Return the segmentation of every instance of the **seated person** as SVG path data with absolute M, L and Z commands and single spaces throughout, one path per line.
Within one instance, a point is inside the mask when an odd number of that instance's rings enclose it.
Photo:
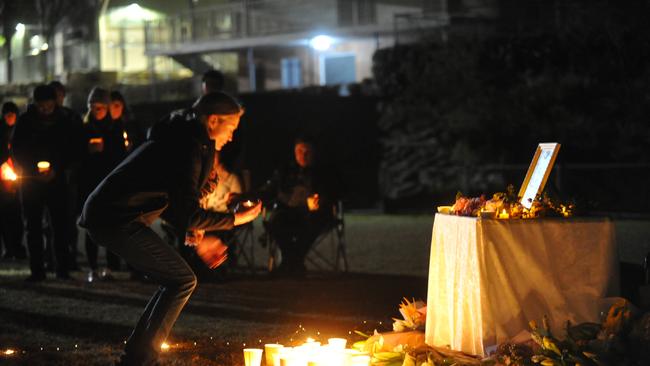
M 294 161 L 283 171 L 277 174 L 271 185 L 276 195 L 277 207 L 271 214 L 267 227 L 269 235 L 277 242 L 282 254 L 282 262 L 278 269 L 279 273 L 301 274 L 305 272 L 304 260 L 312 245 L 319 235 L 334 225 L 334 206 L 338 197 L 337 192 L 336 175 L 317 161 L 317 156 L 315 146 L 312 140 L 307 138 L 297 138 L 294 145 Z

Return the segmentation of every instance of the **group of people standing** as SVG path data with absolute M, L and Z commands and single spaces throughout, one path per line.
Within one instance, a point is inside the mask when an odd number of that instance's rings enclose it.
M 162 344 L 197 284 L 195 270 L 181 252 L 153 230 L 152 224 L 157 221 L 166 222 L 180 246 L 192 247 L 207 268 L 215 268 L 227 258 L 227 248 L 220 233 L 251 222 L 262 212 L 262 200 L 253 200 L 234 209 L 235 197 L 243 191 L 241 180 L 220 160 L 220 152 L 232 139 L 245 109 L 233 98 L 220 90 L 223 84 L 218 73 L 205 73 L 203 81 L 203 95 L 189 108 L 173 112 L 150 128 L 145 139 L 135 123 L 125 117 L 126 103 L 121 94 L 96 87 L 88 95 L 86 116 L 82 117 L 63 105 L 65 90 L 59 82 L 36 86 L 32 100 L 22 115 L 15 104 L 8 102 L 2 106 L 0 163 L 2 167 L 2 208 L 0 224 L 6 257 L 24 258 L 26 253 L 21 243 L 24 218 L 31 274 L 27 281 L 38 282 L 46 279 L 46 237 L 53 250 L 56 277 L 65 280 L 70 278 L 69 271 L 76 268 L 77 224 L 86 231 L 85 244 L 90 269 L 88 280 L 93 282 L 98 275 L 97 256 L 98 246 L 106 248 L 108 269 L 118 269 L 122 258 L 134 269 L 159 285 L 127 342 L 120 365 L 149 365 L 155 363 Z M 333 201 L 337 197 L 331 181 L 337 176 L 316 163 L 315 143 L 310 139 L 297 139 L 294 148 L 295 161 L 286 169 L 280 170 L 267 186 L 255 194 L 275 207 L 266 227 L 282 249 L 283 265 L 280 270 L 287 273 L 304 273 L 304 258 L 313 240 L 331 222 Z
M 126 117 L 126 103 L 124 97 L 117 91 L 110 92 L 101 88 L 93 88 L 88 97 L 88 110 L 84 117 L 64 106 L 65 88 L 59 81 L 34 87 L 32 101 L 23 113 L 19 113 L 19 108 L 12 102 L 5 102 L 2 107 L 1 148 L 0 162 L 5 173 L 12 172 L 16 177 L 3 176 L 1 226 L 6 258 L 23 259 L 26 254 L 22 241 L 25 229 L 31 274 L 26 280 L 36 282 L 46 280 L 46 265 L 51 266 L 58 279 L 70 279 L 69 271 L 79 268 L 77 262 L 77 239 L 76 220 L 81 208 L 81 204 L 98 183 L 142 140 L 141 134 L 133 121 L 128 121 Z M 97 259 L 97 247 L 88 237 L 85 244 L 90 268 L 88 280 L 95 280 L 98 272 Z M 119 259 L 108 252 L 108 267 L 119 270 Z

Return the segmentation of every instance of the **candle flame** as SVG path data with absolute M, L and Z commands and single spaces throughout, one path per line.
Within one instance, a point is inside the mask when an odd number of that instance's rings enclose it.
M 162 351 L 166 351 L 170 349 L 170 345 L 168 343 L 164 342 L 161 345 L 161 349 Z
M 0 175 L 2 180 L 15 181 L 16 181 L 18 177 L 17 176 L 11 165 L 10 166 L 9 161 L 3 163 L 0 168 Z
M 124 146 L 126 147 L 130 146 L 129 145 L 128 135 L 126 131 L 124 131 L 123 134 L 124 142 Z
M 11 355 L 15 354 L 15 350 L 11 349 L 8 349 L 3 352 L 6 355 Z

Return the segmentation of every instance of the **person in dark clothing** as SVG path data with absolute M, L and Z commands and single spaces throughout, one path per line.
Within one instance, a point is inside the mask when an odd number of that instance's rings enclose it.
M 175 229 L 177 237 L 184 237 L 186 232 L 199 229 L 208 230 L 228 229 L 251 221 L 260 213 L 261 205 L 235 214 L 228 214 L 206 211 L 199 208 L 200 191 L 211 171 L 216 151 L 231 139 L 243 111 L 237 102 L 225 93 L 214 92 L 203 96 L 196 101 L 191 109 L 175 112 L 152 127 L 148 139 L 115 168 L 97 187 L 86 200 L 80 219 L 80 225 L 86 228 L 94 241 L 119 255 L 134 268 L 144 273 L 161 287 L 153 296 L 128 340 L 120 364 L 125 365 L 150 365 L 155 363 L 163 343 L 197 283 L 196 276 L 180 254 L 149 227 L 155 219 L 163 218 Z M 204 255 L 207 264 L 212 259 Z
M 79 266 L 77 261 L 78 251 L 77 239 L 78 238 L 76 220 L 79 214 L 80 206 L 79 197 L 79 176 L 81 160 L 77 158 L 71 161 L 65 172 L 69 214 L 66 220 L 70 228 L 70 251 L 69 268 L 72 270 L 79 270 Z M 80 114 L 64 105 L 66 94 L 65 86 L 60 82 L 55 80 L 47 84 L 54 89 L 56 94 L 56 104 L 63 114 L 66 122 L 68 123 L 70 131 L 70 141 L 74 146 L 75 152 L 73 156 L 78 157 L 84 156 L 86 149 L 82 120 Z M 46 265 L 52 262 L 51 257 L 51 233 L 46 233 L 46 252 L 50 257 L 46 257 Z
M 144 141 L 144 135 L 137 123 L 128 112 L 128 109 L 126 101 L 123 95 L 118 91 L 111 91 L 110 96 L 109 112 L 112 120 L 121 123 L 125 131 L 124 137 L 127 148 L 130 151 L 134 149 Z
M 10 157 L 10 139 L 13 132 L 19 111 L 17 106 L 12 102 L 7 102 L 2 105 L 2 121 L 0 121 L 0 165 L 2 172 L 2 183 L 0 186 L 0 244 L 4 243 L 4 253 L 3 258 L 8 259 L 22 259 L 26 258 L 26 251 L 22 244 L 23 226 L 21 219 L 22 217 L 16 183 L 17 179 L 12 159 Z M 0 245 L 0 254 L 2 254 L 2 246 Z
M 11 144 L 15 162 L 21 181 L 20 187 L 30 261 L 31 276 L 26 280 L 31 281 L 41 281 L 45 279 L 44 261 L 43 220 L 44 208 L 48 209 L 52 220 L 51 224 L 54 234 L 53 244 L 56 262 L 56 276 L 60 279 L 69 279 L 69 258 L 70 226 L 67 220 L 69 216 L 65 173 L 74 157 L 75 152 L 70 125 L 62 111 L 55 103 L 56 95 L 54 89 L 45 85 L 39 85 L 34 89 L 33 96 L 34 101 L 18 119 Z
M 277 242 L 282 254 L 282 261 L 277 273 L 302 275 L 305 271 L 304 260 L 312 245 L 318 236 L 334 224 L 333 208 L 338 198 L 338 185 L 335 174 L 328 168 L 316 161 L 314 141 L 306 137 L 296 139 L 294 146 L 294 161 L 286 168 L 275 176 L 271 183 L 271 191 L 275 192 L 275 208 L 271 214 L 267 226 L 270 236 Z
M 87 149 L 82 165 L 80 180 L 81 201 L 84 202 L 97 185 L 126 157 L 129 145 L 124 124 L 121 118 L 114 120 L 109 112 L 111 103 L 109 91 L 95 86 L 90 93 L 88 99 L 88 112 L 84 119 L 84 130 Z M 100 278 L 98 270 L 98 247 L 87 233 L 84 241 L 90 270 L 87 276 L 87 281 L 92 282 Z M 107 249 L 106 254 L 107 269 L 103 271 L 101 277 L 109 279 L 112 277 L 111 271 L 120 270 L 120 258 Z
M 201 90 L 202 95 L 204 95 L 213 92 L 222 91 L 224 86 L 224 76 L 222 72 L 214 69 L 210 69 L 204 73 L 202 77 Z

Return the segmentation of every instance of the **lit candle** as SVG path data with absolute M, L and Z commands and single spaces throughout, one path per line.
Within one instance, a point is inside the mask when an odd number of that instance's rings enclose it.
M 128 148 L 129 144 L 128 136 L 126 131 L 123 132 L 124 146 Z
M 261 364 L 262 357 L 263 351 L 262 349 L 254 348 L 247 348 L 243 350 L 244 356 L 245 366 L 260 366 Z
M 370 356 L 366 355 L 360 355 L 358 356 L 354 356 L 352 357 L 350 365 L 353 366 L 369 366 L 371 360 Z
M 49 172 L 50 168 L 50 163 L 47 161 L 39 161 L 37 164 L 38 172 L 41 173 L 45 173 Z
M 509 218 L 509 214 L 507 213 L 505 209 L 502 209 L 501 213 L 499 213 L 498 218 L 501 219 L 507 219 Z
M 264 347 L 265 351 L 265 355 L 266 365 L 269 366 L 276 366 L 275 361 L 274 363 L 275 356 L 279 354 L 279 352 L 284 346 L 280 344 L 265 344 Z
M 8 356 L 14 355 L 15 354 L 15 350 L 11 349 L 6 349 L 3 353 Z
M 0 175 L 2 180 L 11 181 L 15 181 L 17 180 L 17 176 L 11 165 L 6 162 L 1 165 L 0 170 Z
M 250 200 L 247 200 L 242 203 L 242 204 L 244 207 L 249 208 L 254 206 L 254 202 Z
M 170 345 L 165 342 L 164 341 L 161 345 L 161 350 L 164 351 L 168 351 L 170 349 Z

